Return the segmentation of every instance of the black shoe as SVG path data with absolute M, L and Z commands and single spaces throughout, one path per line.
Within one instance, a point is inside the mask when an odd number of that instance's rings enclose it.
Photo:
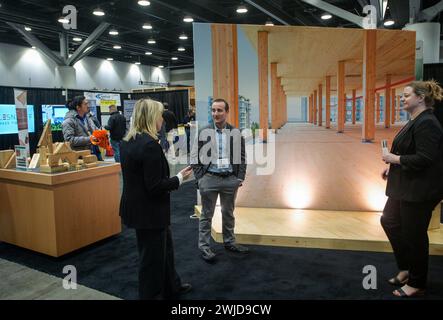
M 216 254 L 209 249 L 205 249 L 201 250 L 201 255 L 202 259 L 206 261 L 207 262 L 215 262 L 215 258 Z
M 188 283 L 183 283 L 179 289 L 178 292 L 179 295 L 183 295 L 189 293 L 192 289 L 192 285 Z
M 236 244 L 225 244 L 225 249 L 232 252 L 245 254 L 249 253 L 249 249 L 243 246 Z

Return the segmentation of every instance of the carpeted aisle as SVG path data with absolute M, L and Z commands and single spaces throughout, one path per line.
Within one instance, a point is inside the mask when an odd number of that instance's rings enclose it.
M 396 271 L 393 254 L 278 247 L 250 246 L 251 251 L 249 255 L 239 256 L 226 252 L 220 244 L 214 245 L 218 254 L 218 262 L 214 265 L 210 265 L 201 260 L 197 247 L 198 221 L 190 219 L 196 199 L 196 190 L 193 181 L 181 186 L 180 190 L 173 193 L 172 202 L 172 230 L 175 243 L 175 253 L 177 269 L 183 281 L 192 283 L 194 289 L 184 299 L 392 299 L 392 287 L 384 281 Z M 56 259 L 0 242 L 0 257 L 59 277 L 63 277 L 62 270 L 65 265 L 75 265 L 78 271 L 78 283 L 85 286 L 125 299 L 137 299 L 137 253 L 134 231 L 125 228 L 121 235 L 108 239 L 60 258 Z M 443 299 L 443 279 L 441 275 L 443 268 L 443 256 L 433 256 L 430 260 L 430 284 L 427 299 Z M 362 285 L 364 275 L 362 271 L 365 265 L 374 265 L 377 269 L 377 290 L 365 290 Z

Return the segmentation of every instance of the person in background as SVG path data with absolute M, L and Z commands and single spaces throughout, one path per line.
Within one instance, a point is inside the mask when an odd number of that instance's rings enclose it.
M 184 123 L 187 141 L 187 151 L 189 154 L 190 150 L 190 135 L 191 127 L 195 121 L 195 107 L 191 106 L 190 106 L 186 116 L 184 118 Z
M 158 134 L 163 122 L 162 114 L 163 108 L 162 103 L 148 99 L 142 99 L 136 103 L 129 132 L 122 142 L 121 147 L 121 164 L 123 180 L 123 190 L 120 205 L 120 214 L 123 222 L 127 227 L 135 229 L 139 256 L 139 299 L 175 299 L 181 294 L 189 292 L 192 288 L 190 284 L 182 283 L 175 269 L 173 246 L 170 225 L 170 192 L 179 188 L 180 184 L 191 176 L 192 170 L 189 166 L 182 170 L 175 176 L 171 178 L 169 166 L 158 140 Z
M 111 115 L 108 121 L 108 123 L 105 127 L 105 129 L 110 131 L 110 142 L 114 152 L 114 156 L 115 162 L 120 162 L 120 146 L 121 142 L 125 135 L 126 131 L 126 119 L 117 109 L 116 105 L 111 105 L 109 108 Z
M 171 147 L 176 141 L 177 140 L 175 139 L 179 137 L 174 137 L 176 130 L 178 127 L 178 122 L 176 117 L 172 111 L 168 110 L 168 104 L 169 103 L 165 102 L 163 104 L 165 109 L 164 110 L 162 115 L 164 120 L 164 130 L 167 142 L 166 149 L 166 153 Z M 175 152 L 171 153 L 175 155 Z
M 75 96 L 72 101 L 68 102 L 67 107 L 69 110 L 66 114 L 62 126 L 62 130 L 65 141 L 69 142 L 73 150 L 92 150 L 93 146 L 90 139 L 97 141 L 97 139 L 92 136 L 93 131 L 98 129 L 93 122 L 87 115 L 89 109 L 88 102 L 84 96 Z
M 381 157 L 390 166 L 382 172 L 383 179 L 387 179 L 386 193 L 388 197 L 381 219 L 381 224 L 392 246 L 399 271 L 396 276 L 388 280 L 390 284 L 402 286 L 392 293 L 400 297 L 412 297 L 424 294 L 427 284 L 429 249 L 429 242 L 427 232 L 433 209 L 443 198 L 443 128 L 433 113 L 432 107 L 435 101 L 443 99 L 443 89 L 434 81 L 415 81 L 405 87 L 402 99 L 403 109 L 407 111 L 411 117 L 409 121 L 394 138 L 391 150 Z
M 93 122 L 98 129 L 101 129 L 102 127 L 101 123 L 99 121 L 96 116 L 91 110 L 89 106 L 89 102 L 88 104 L 88 112 L 87 114 L 88 116 Z

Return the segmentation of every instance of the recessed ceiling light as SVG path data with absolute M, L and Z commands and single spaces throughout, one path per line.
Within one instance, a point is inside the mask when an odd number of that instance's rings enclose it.
M 96 8 L 95 10 L 94 8 L 93 14 L 97 16 L 104 16 L 105 14 L 105 13 L 102 9 L 98 8 Z
M 147 23 L 143 24 L 142 28 L 145 29 L 149 29 L 147 30 L 152 29 L 152 25 L 150 23 Z
M 69 23 L 70 21 L 70 20 L 64 17 L 60 17 L 58 20 L 58 22 L 63 23 L 61 24 Z
M 135 62 L 135 65 L 140 65 L 142 63 L 138 62 Z
M 266 21 L 265 25 L 268 26 L 274 26 L 274 23 L 272 21 L 268 20 L 269 21 Z
M 145 55 L 152 55 L 152 52 L 147 51 L 146 53 L 145 51 Z
M 155 40 L 151 38 L 152 39 L 150 39 L 146 42 L 149 44 L 154 44 L 157 42 Z
M 194 21 L 194 19 L 190 16 L 185 16 L 183 19 L 184 22 L 190 23 Z
M 384 21 L 384 26 L 391 26 L 395 24 L 395 21 L 391 19 L 387 19 L 389 20 Z
M 113 61 L 115 59 L 111 58 L 108 58 L 105 60 L 109 61 Z
M 80 42 L 83 40 L 79 37 L 75 37 L 74 36 L 73 41 Z
M 244 14 L 242 13 L 247 13 L 248 11 L 248 10 L 244 5 L 240 5 L 237 9 L 236 12 L 239 13 Z
M 178 60 L 178 57 L 171 57 L 171 60 L 175 60 L 174 61 Z
M 187 35 L 183 33 L 183 35 L 182 33 L 179 37 L 179 39 L 183 40 L 187 40 L 188 39 Z
M 25 26 L 24 29 L 29 32 L 30 31 L 33 29 L 29 28 L 31 27 Z
M 36 49 L 36 47 L 34 46 L 30 47 L 33 49 Z
M 164 66 L 163 65 L 159 65 L 158 68 L 164 68 Z
M 109 32 L 110 35 L 117 35 L 120 33 L 115 29 L 111 29 Z
M 323 20 L 328 20 L 332 18 L 332 15 L 327 13 L 326 13 L 322 15 L 321 18 Z
M 121 49 L 121 46 L 119 45 L 114 45 L 113 48 L 116 49 Z
M 150 2 L 149 1 L 141 0 L 137 2 L 139 3 L 138 4 L 141 6 L 149 6 L 150 4 Z
M 179 47 L 177 50 L 182 52 L 186 50 L 184 47 Z

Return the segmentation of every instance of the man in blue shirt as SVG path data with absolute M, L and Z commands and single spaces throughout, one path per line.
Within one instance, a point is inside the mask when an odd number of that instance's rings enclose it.
M 198 245 L 203 259 L 208 262 L 215 262 L 215 254 L 210 247 L 210 241 L 212 220 L 218 196 L 220 196 L 223 230 L 223 242 L 226 250 L 237 253 L 249 253 L 247 248 L 236 244 L 234 232 L 235 220 L 234 215 L 235 201 L 238 189 L 242 184 L 245 178 L 246 168 L 245 143 L 240 131 L 227 122 L 229 111 L 229 105 L 224 99 L 214 99 L 212 106 L 212 117 L 214 124 L 203 129 L 199 135 L 198 148 L 194 148 L 192 157 L 195 162 L 192 166 L 202 199 L 202 210 L 199 222 L 199 241 Z M 210 147 L 209 152 L 203 152 L 200 156 L 200 150 Z

